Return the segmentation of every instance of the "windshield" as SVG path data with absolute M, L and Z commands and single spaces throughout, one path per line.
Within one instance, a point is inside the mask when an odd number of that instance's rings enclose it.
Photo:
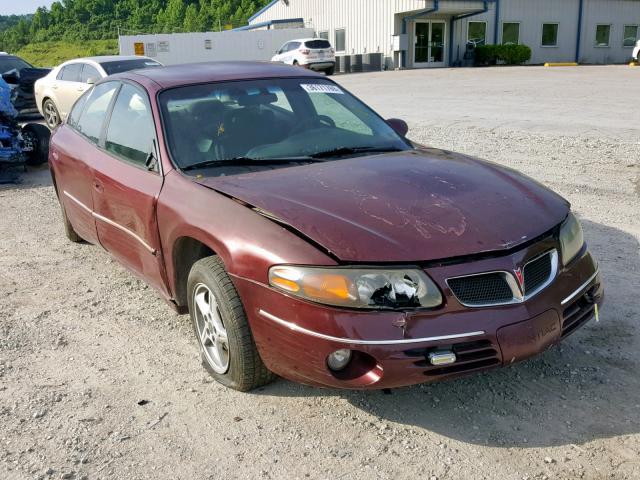
M 312 78 L 288 78 L 229 82 L 181 87 L 162 92 L 160 98 L 165 130 L 173 160 L 180 169 L 202 163 L 237 159 L 262 161 L 272 159 L 322 157 L 326 160 L 342 158 L 358 154 L 410 149 L 409 145 L 390 126 L 368 107 L 337 85 L 327 80 Z
M 0 55 L 0 74 L 6 73 L 14 69 L 19 71 L 25 68 L 32 68 L 32 66 L 22 59 L 17 57 Z
M 147 59 L 132 59 L 130 60 L 122 60 L 102 62 L 100 64 L 108 76 L 132 70 L 153 67 L 159 67 L 163 65 L 155 61 Z

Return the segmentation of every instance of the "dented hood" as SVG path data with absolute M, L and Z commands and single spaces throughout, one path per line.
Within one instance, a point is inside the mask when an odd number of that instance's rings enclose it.
M 561 222 L 568 213 L 568 202 L 536 182 L 512 170 L 458 154 L 432 149 L 363 157 L 223 177 L 201 178 L 198 182 L 257 208 L 289 225 L 325 248 L 341 260 L 351 262 L 408 262 L 433 260 L 508 249 L 542 234 Z

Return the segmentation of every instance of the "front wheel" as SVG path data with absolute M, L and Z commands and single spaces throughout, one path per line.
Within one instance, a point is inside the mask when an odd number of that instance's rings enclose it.
M 194 329 L 200 349 L 203 365 L 215 380 L 228 387 L 242 391 L 248 391 L 271 382 L 275 377 L 263 364 L 254 341 L 241 300 L 219 257 L 213 256 L 201 259 L 194 264 L 189 274 L 187 286 L 189 310 Z

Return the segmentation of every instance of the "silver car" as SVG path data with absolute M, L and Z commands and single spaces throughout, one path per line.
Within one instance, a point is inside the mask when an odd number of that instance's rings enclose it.
M 131 70 L 162 66 L 162 64 L 150 58 L 138 56 L 97 56 L 76 59 L 65 62 L 53 69 L 49 74 L 35 82 L 34 89 L 36 102 L 38 109 L 43 116 L 48 126 L 52 129 L 59 125 L 65 119 L 76 100 L 97 81 L 107 76 Z

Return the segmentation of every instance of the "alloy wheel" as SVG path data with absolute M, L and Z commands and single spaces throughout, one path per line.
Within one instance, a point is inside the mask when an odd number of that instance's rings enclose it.
M 44 105 L 44 114 L 45 120 L 48 126 L 52 129 L 56 127 L 60 122 L 59 116 L 57 111 L 54 105 L 51 101 L 47 101 Z
M 202 283 L 198 283 L 194 288 L 193 301 L 196 324 L 199 341 L 204 354 L 209 364 L 217 374 L 225 374 L 229 367 L 230 352 L 227 332 L 222 319 L 216 298 L 210 289 Z

